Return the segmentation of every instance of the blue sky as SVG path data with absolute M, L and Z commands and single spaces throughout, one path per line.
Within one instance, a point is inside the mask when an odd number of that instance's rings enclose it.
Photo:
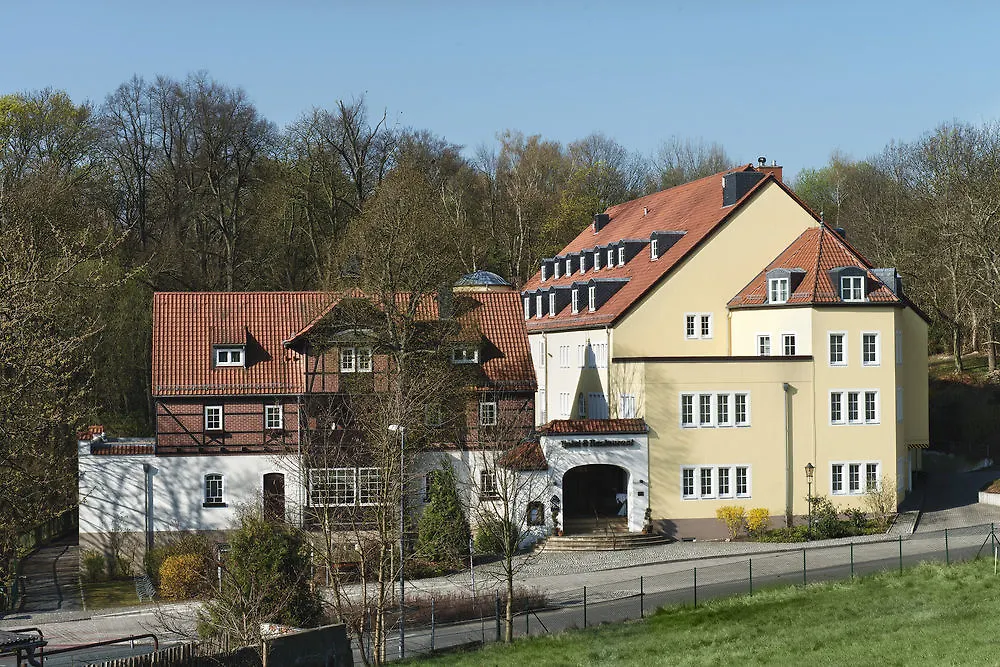
M 394 2 L 227 2 L 77 2 L 7 2 L 0 11 L 4 36 L 0 43 L 0 94 L 50 86 L 96 103 L 133 74 L 182 76 L 202 68 L 224 83 L 243 87 L 262 113 L 281 127 L 313 106 L 332 107 L 336 101 L 365 94 L 372 110 L 387 109 L 392 125 L 428 129 L 472 151 L 508 127 L 566 143 L 599 130 L 631 149 L 651 154 L 669 135 L 720 142 L 735 160 L 748 162 L 763 154 L 795 172 L 824 164 L 834 149 L 858 159 L 878 151 L 891 140 L 912 140 L 944 121 L 988 122 L 1000 115 L 1000 91 L 992 30 L 1000 12 L 990 4 L 953 9 L 950 3 L 801 2 L 709 0 L 705 2 Z

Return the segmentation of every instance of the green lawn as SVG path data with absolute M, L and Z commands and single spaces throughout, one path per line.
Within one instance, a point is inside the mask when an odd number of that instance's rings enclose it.
M 665 664 L 718 665 L 772 664 L 777 665 L 828 665 L 997 664 L 999 653 L 995 634 L 1000 616 L 1000 576 L 994 576 L 992 560 L 953 566 L 922 565 L 901 575 L 886 574 L 849 582 L 767 590 L 754 595 L 709 602 L 695 609 L 687 607 L 665 609 L 645 621 L 523 640 L 511 646 L 489 646 L 485 650 L 409 662 L 424 665 L 529 665 L 536 667 L 555 665 L 640 665 Z
M 135 605 L 139 604 L 134 582 L 131 578 L 127 580 L 84 583 L 82 585 L 85 605 L 87 609 L 96 609 Z

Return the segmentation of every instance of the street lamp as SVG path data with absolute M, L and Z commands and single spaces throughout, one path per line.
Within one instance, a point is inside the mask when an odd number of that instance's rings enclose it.
M 811 510 L 811 505 L 812 499 L 811 488 L 814 477 L 815 466 L 810 462 L 805 467 L 805 471 L 808 489 L 807 494 L 808 519 L 807 538 L 811 540 L 812 515 Z
M 400 533 L 399 540 L 399 640 L 399 649 L 400 659 L 404 658 L 405 637 L 404 616 L 405 593 L 404 588 L 405 583 L 404 572 L 404 465 L 405 439 L 405 426 L 393 424 L 388 427 L 389 432 L 399 433 L 400 439 L 400 471 L 399 528 Z

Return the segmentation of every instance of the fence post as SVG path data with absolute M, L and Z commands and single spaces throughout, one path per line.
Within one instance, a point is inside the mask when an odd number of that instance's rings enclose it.
M 639 588 L 640 606 L 640 618 L 644 618 L 644 581 L 643 576 L 640 576 Z
M 946 565 L 950 565 L 949 543 L 948 540 L 948 530 L 949 529 L 945 528 L 944 533 L 945 544 L 946 560 Z
M 903 573 L 902 546 L 902 535 L 899 535 L 898 541 L 899 547 L 899 571 L 901 575 Z
M 753 578 L 752 561 L 752 557 L 748 558 L 749 568 L 749 592 L 751 596 L 753 593 Z
M 804 547 L 802 550 L 802 563 L 803 569 L 802 571 L 803 575 L 803 586 L 807 585 L 807 581 L 806 556 L 806 550 Z
M 697 608 L 697 600 L 698 602 L 697 593 L 697 567 L 694 567 L 693 572 L 693 595 L 694 607 Z
M 587 622 L 587 589 L 585 585 L 583 588 L 583 627 L 587 628 L 588 623 Z
M 499 643 L 501 640 L 501 633 L 500 610 L 500 602 L 499 591 L 495 591 L 495 613 L 496 635 L 496 641 Z
M 432 653 L 435 649 L 435 612 L 434 599 L 432 596 L 430 599 L 430 612 L 431 616 L 430 621 L 431 621 L 430 636 L 430 649 Z
M 852 541 L 850 544 L 850 566 L 851 578 L 853 579 L 855 575 L 854 568 L 854 544 Z

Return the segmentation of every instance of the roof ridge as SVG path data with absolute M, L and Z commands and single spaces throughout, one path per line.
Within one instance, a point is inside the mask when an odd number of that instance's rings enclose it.
M 825 234 L 828 229 L 825 222 L 821 222 L 820 227 L 820 231 L 816 256 L 816 263 L 814 271 L 813 281 L 812 296 L 817 294 L 820 271 L 822 263 L 823 249 L 823 241 Z

